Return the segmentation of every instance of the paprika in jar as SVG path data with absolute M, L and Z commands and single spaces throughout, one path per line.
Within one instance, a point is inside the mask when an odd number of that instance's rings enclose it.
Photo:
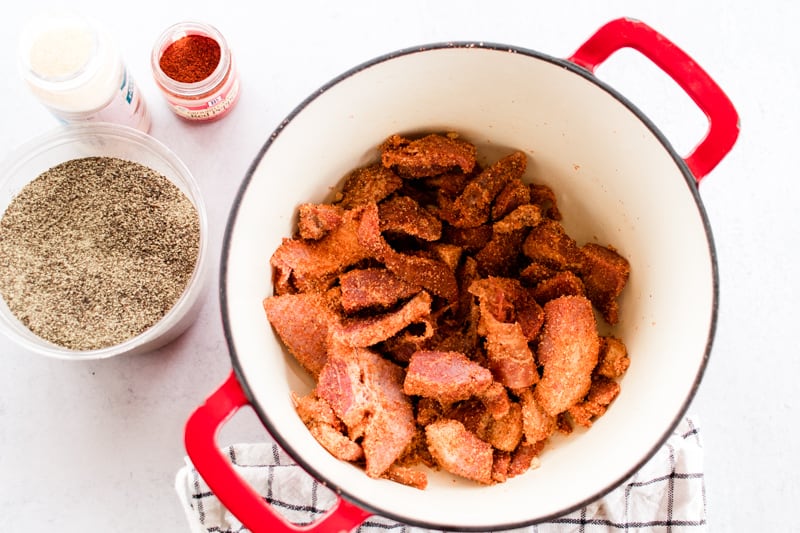
M 219 119 L 231 111 L 239 96 L 240 85 L 232 54 L 224 38 L 214 26 L 196 22 L 182 22 L 167 28 L 158 39 L 152 51 L 151 64 L 155 80 L 173 111 L 179 116 L 189 121 L 204 122 Z

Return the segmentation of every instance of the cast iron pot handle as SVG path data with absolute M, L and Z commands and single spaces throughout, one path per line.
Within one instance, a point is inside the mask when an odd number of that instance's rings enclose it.
M 253 533 L 298 532 L 349 532 L 368 518 L 370 514 L 340 497 L 334 507 L 318 520 L 310 525 L 298 526 L 287 521 L 272 509 L 271 505 L 237 474 L 216 443 L 216 436 L 222 425 L 242 407 L 250 404 L 233 371 L 225 382 L 190 416 L 185 429 L 185 447 L 193 464 L 216 497 Z
M 697 63 L 674 44 L 644 23 L 630 18 L 621 18 L 612 21 L 603 26 L 580 47 L 568 60 L 592 72 L 613 53 L 627 46 L 640 52 L 673 79 L 694 101 L 705 114 L 709 122 L 709 128 L 705 136 L 684 161 L 698 182 L 712 170 L 732 148 L 739 134 L 739 120 L 738 115 L 730 100 L 721 89 Z

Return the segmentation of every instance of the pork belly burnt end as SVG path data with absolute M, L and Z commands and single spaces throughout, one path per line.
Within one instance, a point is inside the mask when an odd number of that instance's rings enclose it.
M 580 296 L 564 296 L 545 303 L 544 310 L 545 319 L 537 353 L 539 362 L 543 367 L 543 376 L 533 391 L 536 401 L 549 416 L 556 416 L 584 398 L 588 392 L 591 385 L 592 373 L 598 362 L 600 340 L 590 300 Z
M 412 296 L 420 291 L 421 287 L 404 281 L 387 269 L 379 268 L 368 268 L 364 269 L 354 269 L 341 275 L 339 279 L 341 290 L 341 305 L 346 314 L 352 314 L 364 310 L 387 309 L 401 300 Z
M 403 180 L 392 171 L 379 164 L 375 164 L 353 170 L 346 178 L 338 205 L 346 210 L 372 203 L 378 203 L 403 186 Z
M 318 240 L 312 240 L 296 238 L 286 238 L 271 257 L 270 263 L 273 268 L 273 280 L 276 294 L 325 290 L 330 287 L 338 275 L 348 267 L 371 256 L 372 252 L 360 243 L 358 233 L 364 209 L 355 209 L 344 212 L 341 224 Z
M 619 307 L 617 299 L 627 282 L 630 272 L 630 266 L 627 260 L 612 249 L 592 243 L 588 243 L 581 248 L 583 257 L 582 276 L 587 295 L 592 302 L 601 312 L 605 320 L 612 325 L 619 322 Z
M 441 468 L 453 474 L 484 484 L 490 484 L 492 480 L 493 450 L 490 444 L 482 440 L 466 429 L 462 423 L 452 419 L 443 419 L 428 425 L 425 430 L 428 447 L 433 457 Z
M 268 297 L 262 302 L 268 320 L 288 350 L 309 373 L 316 378 L 327 360 L 328 339 L 331 329 L 339 323 L 339 317 L 332 308 L 328 298 L 324 293 L 313 293 L 290 294 Z
M 450 209 L 443 209 L 441 213 L 442 218 L 455 227 L 467 228 L 476 227 L 486 223 L 489 219 L 493 202 L 510 180 L 521 178 L 525 171 L 527 164 L 527 158 L 524 153 L 518 151 L 500 159 L 482 171 L 478 176 L 468 183 L 460 195 L 453 201 Z
M 411 356 L 404 382 L 403 390 L 406 394 L 432 398 L 445 405 L 481 394 L 492 384 L 492 376 L 489 370 L 470 360 L 463 354 L 456 352 L 424 351 L 418 351 Z
M 445 135 L 431 134 L 416 140 L 412 140 L 396 135 L 390 136 L 380 147 L 382 163 L 384 167 L 395 169 L 402 177 L 415 178 L 430 177 L 455 169 L 459 169 L 466 173 L 471 173 L 476 163 L 476 157 L 477 151 L 474 145 L 453 135 Z
M 337 344 L 330 352 L 328 362 L 321 371 L 316 391 L 317 396 L 327 402 L 337 416 L 345 424 L 349 438 L 357 442 L 360 438 L 365 458 L 367 476 L 379 478 L 400 456 L 413 439 L 416 429 L 412 405 L 409 399 L 402 391 L 403 369 L 370 350 Z

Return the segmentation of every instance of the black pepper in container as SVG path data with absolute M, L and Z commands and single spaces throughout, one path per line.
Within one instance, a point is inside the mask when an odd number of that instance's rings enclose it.
M 183 192 L 165 176 L 142 164 L 113 157 L 87 157 L 67 161 L 44 172 L 24 187 L 9 205 L 0 222 L 0 292 L 14 316 L 36 335 L 57 345 L 74 350 L 94 350 L 118 344 L 144 332 L 168 313 L 186 289 L 198 258 L 200 243 L 200 220 L 195 206 Z
M 204 122 L 221 118 L 231 111 L 239 96 L 240 85 L 232 54 L 224 38 L 214 26 L 196 22 L 181 22 L 166 29 L 158 39 L 152 51 L 151 64 L 155 80 L 173 111 L 179 116 L 189 121 Z

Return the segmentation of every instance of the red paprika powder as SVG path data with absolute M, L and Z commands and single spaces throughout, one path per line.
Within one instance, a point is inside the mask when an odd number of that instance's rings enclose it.
M 153 49 L 151 63 L 155 80 L 174 112 L 182 118 L 192 121 L 211 121 L 226 115 L 237 100 L 239 92 L 239 81 L 230 50 L 221 34 L 212 26 L 194 22 L 185 22 L 171 26 L 160 37 Z
M 179 39 L 168 46 L 162 54 L 159 60 L 159 65 L 166 75 L 175 80 L 184 83 L 195 83 L 206 79 L 213 73 L 220 61 L 220 45 L 213 39 L 205 35 L 193 34 Z

